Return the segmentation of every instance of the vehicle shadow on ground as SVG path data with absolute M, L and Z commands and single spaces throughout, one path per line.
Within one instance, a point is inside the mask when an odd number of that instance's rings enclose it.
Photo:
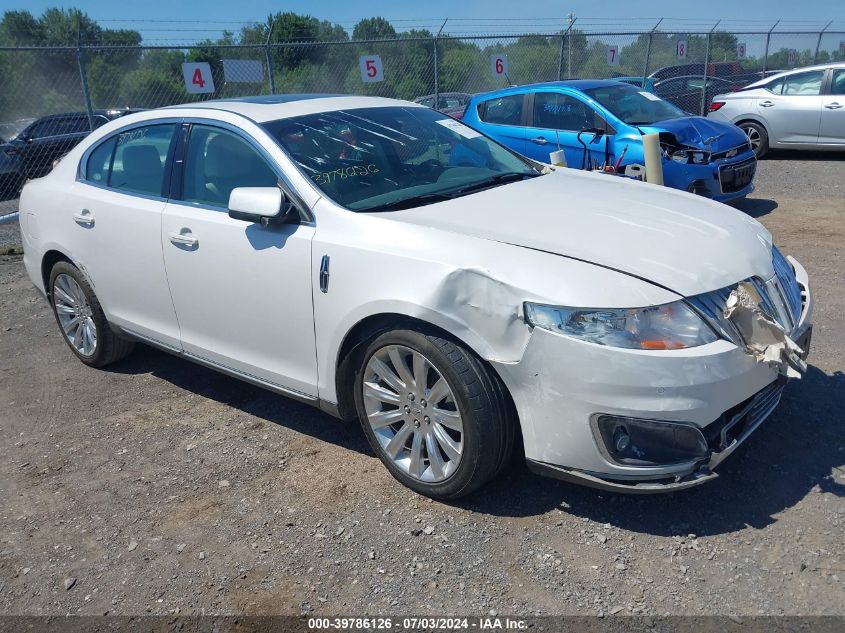
M 352 451 L 372 455 L 369 446 L 358 424 L 341 421 L 314 407 L 280 395 L 186 360 L 144 345 L 138 345 L 134 353 L 123 361 L 109 366 L 103 370 L 124 374 L 150 374 L 185 390 L 236 409 L 264 420 Z
M 697 488 L 670 494 L 641 496 L 610 493 L 537 476 L 529 472 L 518 454 L 503 474 L 467 499 L 452 504 L 478 513 L 510 517 L 540 516 L 555 510 L 636 532 L 658 535 L 688 534 L 711 535 L 732 532 L 750 527 L 761 528 L 776 521 L 777 514 L 793 506 L 812 493 L 845 496 L 845 439 L 842 434 L 841 412 L 845 409 L 845 374 L 839 372 L 829 375 L 811 365 L 803 379 L 791 381 L 776 412 L 718 469 L 720 477 Z M 317 409 L 141 344 L 133 355 L 105 370 L 126 374 L 151 374 L 182 389 L 221 403 L 267 421 L 358 453 L 373 455 L 358 424 L 340 421 Z
M 775 200 L 756 198 L 743 198 L 727 203 L 731 206 L 755 218 L 759 218 L 772 212 L 778 208 L 778 204 Z
M 663 536 L 679 534 L 716 535 L 749 528 L 762 528 L 776 521 L 777 514 L 797 504 L 811 494 L 845 496 L 845 440 L 842 435 L 842 412 L 845 408 L 845 374 L 839 371 L 830 376 L 812 365 L 803 379 L 791 381 L 776 412 L 731 456 L 718 468 L 718 479 L 699 487 L 671 494 L 640 496 L 611 493 L 534 476 L 518 463 L 496 481 L 460 505 L 474 511 L 502 516 L 523 517 L 546 513 L 557 508 L 565 513 L 636 532 Z

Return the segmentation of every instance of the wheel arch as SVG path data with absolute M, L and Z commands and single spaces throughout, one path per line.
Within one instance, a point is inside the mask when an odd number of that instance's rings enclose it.
M 335 384 L 338 402 L 338 413 L 345 420 L 354 420 L 356 416 L 352 384 L 358 356 L 362 352 L 367 342 L 384 332 L 397 329 L 410 329 L 444 338 L 462 346 L 487 368 L 491 375 L 499 384 L 518 426 L 521 426 L 516 406 L 506 384 L 485 355 L 468 343 L 445 329 L 426 320 L 399 313 L 384 312 L 369 315 L 357 322 L 346 334 L 338 350 L 335 366 Z
M 72 259 L 63 252 L 56 249 L 50 249 L 45 252 L 41 260 L 41 277 L 45 294 L 49 297 L 50 293 L 49 282 L 52 269 L 58 262 L 65 261 L 76 266 Z

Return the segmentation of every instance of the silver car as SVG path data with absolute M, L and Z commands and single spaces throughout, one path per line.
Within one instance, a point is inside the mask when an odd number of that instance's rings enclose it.
M 735 124 L 745 131 L 758 158 L 764 155 L 770 148 L 779 149 L 845 150 L 845 61 L 803 68 L 777 74 L 753 83 L 739 91 L 714 97 L 707 117 Z

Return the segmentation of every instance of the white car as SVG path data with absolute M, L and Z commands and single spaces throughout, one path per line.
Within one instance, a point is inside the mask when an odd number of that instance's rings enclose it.
M 759 222 L 727 206 L 677 191 L 603 175 L 544 167 L 520 157 L 456 120 L 419 105 L 391 99 L 308 95 L 212 101 L 133 114 L 102 126 L 66 156 L 49 175 L 26 184 L 20 202 L 26 271 L 50 302 L 69 347 L 83 363 L 97 367 L 119 360 L 138 340 L 313 405 L 344 419 L 359 419 L 374 450 L 395 477 L 414 490 L 438 498 L 457 498 L 479 487 L 505 467 L 519 433 L 529 466 L 546 474 L 612 490 L 647 492 L 684 488 L 716 477 L 711 469 L 735 449 L 777 405 L 786 375 L 801 365 L 811 331 L 812 303 L 806 271 L 794 260 L 782 257 Z
M 770 148 L 783 149 L 845 151 L 845 61 L 797 69 L 777 74 L 753 83 L 738 92 L 714 96 L 708 117 L 737 125 L 745 131 L 758 158 L 763 156 Z

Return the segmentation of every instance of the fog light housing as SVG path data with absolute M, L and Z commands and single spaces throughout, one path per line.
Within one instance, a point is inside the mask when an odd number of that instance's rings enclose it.
M 602 451 L 610 461 L 621 465 L 639 467 L 651 467 L 672 465 L 697 461 L 708 456 L 709 450 L 707 443 L 700 429 L 688 423 L 633 418 L 600 414 L 593 416 L 592 423 L 594 434 Z

